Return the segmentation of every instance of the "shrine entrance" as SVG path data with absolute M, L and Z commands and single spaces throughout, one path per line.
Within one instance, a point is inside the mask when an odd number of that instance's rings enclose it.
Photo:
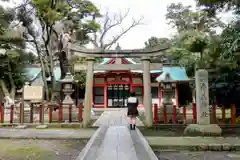
M 163 45 L 158 47 L 145 49 L 122 50 L 118 45 L 115 50 L 102 50 L 101 48 L 93 49 L 89 49 L 83 48 L 75 44 L 71 44 L 69 48 L 64 48 L 69 51 L 69 55 L 74 55 L 80 57 L 85 57 L 87 60 L 87 65 L 74 65 L 74 70 L 86 70 L 87 72 L 86 81 L 86 85 L 84 101 L 85 108 L 83 113 L 83 128 L 87 127 L 90 122 L 91 118 L 91 112 L 93 97 L 92 91 L 94 83 L 94 72 L 97 71 L 105 72 L 106 71 L 128 71 L 130 70 L 139 71 L 139 70 L 143 72 L 142 77 L 143 75 L 144 97 L 145 117 L 146 125 L 150 127 L 153 125 L 153 114 L 152 105 L 151 82 L 151 75 L 150 70 L 153 70 L 153 68 L 159 68 L 163 67 L 161 63 L 157 64 L 151 64 L 150 61 L 152 57 L 164 56 L 166 50 L 169 48 L 168 45 Z M 130 89 L 125 89 L 125 84 L 124 87 L 120 87 L 117 85 L 113 87 L 109 87 L 105 85 L 105 92 L 112 92 L 103 100 L 108 102 L 109 98 L 113 103 L 106 106 L 126 106 L 125 102 L 126 102 L 125 97 L 128 97 L 127 94 L 123 96 L 122 94 L 128 91 L 129 94 Z M 95 58 L 119 58 L 127 58 L 140 58 L 142 63 L 130 64 L 120 64 L 118 60 L 116 64 L 104 64 L 106 65 L 100 64 L 94 64 Z M 109 97 L 113 94 L 112 98 Z
M 127 107 L 127 98 L 129 97 L 130 93 L 130 85 L 128 84 L 109 84 L 107 88 L 107 93 L 108 101 L 107 99 L 108 107 L 111 108 L 122 108 Z

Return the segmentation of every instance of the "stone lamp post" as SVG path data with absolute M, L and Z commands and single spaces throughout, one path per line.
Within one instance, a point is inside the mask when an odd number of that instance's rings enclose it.
M 74 91 L 74 90 L 72 85 L 74 80 L 73 77 L 70 72 L 67 72 L 65 78 L 59 81 L 63 84 L 63 88 L 62 90 L 64 94 L 64 100 L 62 101 L 62 105 L 65 106 L 69 106 L 74 104 L 74 102 L 71 97 L 71 95 Z
M 161 86 L 164 95 L 163 97 L 163 101 L 162 103 L 165 108 L 166 106 L 167 118 L 167 123 L 171 118 L 172 120 L 172 116 L 173 108 L 172 110 L 173 104 L 172 99 L 173 93 L 174 89 L 175 91 L 176 85 L 176 84 L 172 79 L 170 75 L 171 74 L 166 74 L 165 78 L 161 83 L 160 88 Z M 159 115 L 162 116 L 163 111 L 161 110 L 159 110 Z

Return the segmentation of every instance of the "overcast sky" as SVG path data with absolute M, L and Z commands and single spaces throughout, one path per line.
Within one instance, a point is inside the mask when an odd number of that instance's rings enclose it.
M 110 10 L 110 12 L 116 12 L 120 11 L 124 13 L 129 7 L 130 13 L 128 18 L 120 28 L 115 28 L 109 35 L 109 39 L 115 34 L 113 33 L 118 33 L 121 29 L 130 25 L 132 21 L 132 18 L 138 19 L 139 18 L 144 17 L 144 25 L 138 26 L 134 28 L 125 35 L 119 42 L 121 48 L 127 49 L 140 48 L 144 47 L 144 42 L 152 36 L 161 37 L 169 37 L 172 33 L 171 27 L 166 24 L 165 16 L 167 9 L 167 5 L 173 3 L 184 2 L 184 5 L 190 5 L 195 6 L 194 0 L 92 0 L 101 10 L 102 12 L 106 12 L 106 10 Z
M 129 16 L 120 28 L 116 28 L 109 33 L 107 39 L 110 39 L 124 28 L 131 24 L 133 18 L 137 19 L 143 17 L 144 19 L 144 25 L 138 26 L 133 29 L 124 36 L 119 42 L 122 49 L 129 49 L 140 48 L 144 47 L 144 42 L 152 36 L 159 37 L 169 37 L 173 34 L 174 30 L 173 31 L 169 25 L 168 27 L 165 17 L 167 6 L 172 3 L 176 3 L 181 2 L 185 5 L 190 5 L 195 6 L 195 0 L 90 0 L 93 2 L 100 8 L 101 12 L 106 12 L 107 10 L 112 13 L 116 12 L 120 12 L 124 13 L 127 9 L 131 9 L 130 10 Z M 229 15 L 223 15 L 225 20 L 229 20 Z M 21 0 L 12 0 L 18 2 Z

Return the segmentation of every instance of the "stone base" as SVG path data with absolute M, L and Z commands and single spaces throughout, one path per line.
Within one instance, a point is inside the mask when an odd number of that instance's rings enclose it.
M 184 135 L 187 136 L 221 136 L 222 132 L 222 129 L 216 124 L 203 125 L 197 124 L 191 124 L 187 126 L 184 131 Z
M 44 129 L 48 128 L 48 125 L 40 125 L 36 126 L 36 129 Z
M 26 129 L 27 127 L 27 125 L 20 125 L 16 126 L 16 129 Z

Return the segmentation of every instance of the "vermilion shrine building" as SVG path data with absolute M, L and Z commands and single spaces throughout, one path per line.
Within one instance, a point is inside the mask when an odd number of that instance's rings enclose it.
M 126 107 L 126 101 L 129 95 L 130 91 L 134 91 L 139 100 L 140 106 L 143 106 L 143 98 L 144 94 L 143 87 L 143 76 L 141 70 L 115 70 L 113 71 L 110 70 L 106 71 L 94 71 L 93 94 L 93 103 L 94 107 L 102 108 L 106 108 L 108 107 L 112 108 L 119 107 Z M 178 106 L 179 100 L 179 88 L 183 88 L 181 92 L 184 92 L 184 87 L 181 87 L 181 84 L 188 84 L 189 80 L 186 74 L 185 68 L 181 67 L 171 66 L 164 66 L 156 70 L 156 69 L 150 71 L 151 75 L 151 82 L 152 102 L 162 106 L 162 101 L 164 96 L 161 88 L 160 87 L 160 81 L 164 79 L 166 74 L 170 74 L 171 78 L 177 83 L 177 87 L 173 91 L 174 93 L 172 98 L 174 105 Z M 109 64 L 109 69 L 111 64 L 138 64 L 133 59 L 129 58 L 104 58 L 100 65 L 105 64 L 103 65 Z
M 130 91 L 134 91 L 138 97 L 141 107 L 143 104 L 143 98 L 144 94 L 143 87 L 143 79 L 142 70 L 115 70 L 113 71 L 109 70 L 101 71 L 100 70 L 94 71 L 93 94 L 93 106 L 99 108 L 110 107 L 122 107 L 126 106 L 126 100 L 129 95 Z M 169 73 L 171 77 L 177 84 L 176 90 L 173 90 L 173 95 L 172 100 L 175 105 L 179 105 L 179 102 L 182 101 L 182 104 L 187 104 L 187 99 L 189 103 L 191 100 L 191 91 L 189 87 L 189 79 L 186 74 L 185 68 L 176 66 L 164 66 L 158 69 L 151 70 L 151 83 L 152 101 L 153 105 L 154 103 L 162 105 L 162 101 L 164 96 L 160 87 L 160 81 L 164 79 L 166 74 Z M 29 76 L 31 85 L 43 85 L 41 74 L 41 68 L 38 66 L 29 66 L 27 69 L 28 78 Z M 112 64 L 139 64 L 131 58 L 104 58 L 100 65 L 109 64 L 109 66 Z M 77 99 L 75 97 L 84 98 L 84 92 L 74 87 L 75 91 L 72 95 L 72 99 Z M 60 80 L 60 74 L 61 76 L 60 68 L 56 67 L 54 71 L 55 77 L 57 81 Z M 75 94 L 79 91 L 80 93 Z

